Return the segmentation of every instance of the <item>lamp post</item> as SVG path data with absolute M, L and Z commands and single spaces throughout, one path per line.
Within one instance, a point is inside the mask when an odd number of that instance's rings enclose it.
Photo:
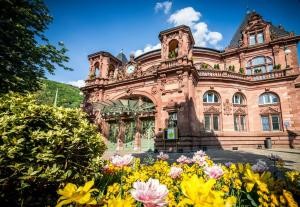
M 286 45 L 284 48 L 285 57 L 286 67 L 287 69 L 289 66 L 287 63 L 287 55 L 291 53 L 291 51 Z

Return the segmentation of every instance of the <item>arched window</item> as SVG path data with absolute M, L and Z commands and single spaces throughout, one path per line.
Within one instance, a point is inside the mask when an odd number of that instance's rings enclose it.
M 216 92 L 212 91 L 210 91 L 206 92 L 203 96 L 203 102 L 206 103 L 218 103 L 219 101 L 219 96 Z
M 281 113 L 280 111 L 272 110 L 271 108 L 267 108 L 264 110 L 262 110 L 261 114 L 261 118 L 262 130 L 265 131 L 277 131 L 281 130 Z M 261 107 L 268 104 L 279 104 L 279 98 L 276 94 L 269 92 L 265 93 L 263 93 L 259 98 L 259 103 Z
M 259 99 L 259 103 L 260 105 L 271 104 L 275 104 L 279 103 L 279 99 L 277 95 L 273 93 L 269 92 L 267 93 L 263 93 L 265 94 L 260 95 Z
M 111 63 L 109 66 L 107 77 L 111 79 L 115 78 L 114 77 L 115 68 Z
M 178 49 L 179 51 L 178 46 L 178 41 L 174 39 L 170 41 L 169 44 L 169 49 L 168 53 L 169 51 L 168 56 L 170 58 L 176 58 L 178 55 Z
M 101 74 L 100 71 L 99 63 L 98 62 L 94 64 L 94 68 L 95 74 L 94 72 L 95 76 L 96 77 L 100 77 Z
M 271 58 L 270 57 L 262 56 L 258 56 L 248 61 L 246 69 L 247 69 L 246 74 L 248 75 L 252 75 L 260 73 L 264 73 L 271 72 L 273 69 L 273 62 Z
M 237 105 L 241 105 L 245 104 L 245 99 L 244 95 L 243 95 L 240 93 L 235 93 L 234 96 L 233 94 L 232 103 Z

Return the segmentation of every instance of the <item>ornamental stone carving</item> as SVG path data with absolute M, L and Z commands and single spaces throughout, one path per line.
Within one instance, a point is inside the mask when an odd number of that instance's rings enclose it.
M 281 112 L 279 111 L 281 111 L 279 106 L 275 105 L 276 106 L 260 106 L 260 114 L 277 114 Z
M 227 115 L 231 115 L 232 113 L 232 105 L 229 101 L 229 99 L 226 99 L 225 103 L 223 104 L 224 108 L 224 114 Z

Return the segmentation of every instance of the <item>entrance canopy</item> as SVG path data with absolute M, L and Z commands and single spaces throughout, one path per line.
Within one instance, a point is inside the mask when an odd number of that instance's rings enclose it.
M 98 103 L 94 103 L 94 109 L 99 110 L 102 117 L 106 117 L 121 116 L 125 115 L 126 116 L 137 116 L 137 115 L 150 113 L 155 111 L 155 105 L 148 99 L 144 98 L 141 98 L 137 99 L 125 99 L 111 100 L 105 101 Z

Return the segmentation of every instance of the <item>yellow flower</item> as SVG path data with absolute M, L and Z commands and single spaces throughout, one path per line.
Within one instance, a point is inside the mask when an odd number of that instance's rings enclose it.
M 63 188 L 65 189 L 60 189 L 56 192 L 60 195 L 61 195 L 56 206 L 56 207 L 60 207 L 71 203 L 82 204 L 97 204 L 96 200 L 92 198 L 91 197 L 91 192 L 98 191 L 97 189 L 92 189 L 90 188 L 94 185 L 94 181 L 90 181 L 86 183 L 85 184 L 85 185 L 78 188 L 77 187 L 77 186 L 71 183 L 69 183 Z
M 224 193 L 220 191 L 215 191 L 212 189 L 217 180 L 213 179 L 209 179 L 206 183 L 202 177 L 200 178 L 199 179 L 197 175 L 193 175 L 191 178 L 183 180 L 181 184 L 181 188 L 182 192 L 185 197 L 186 198 L 183 198 L 179 204 L 179 206 L 193 205 L 196 207 L 204 206 L 208 207 L 212 206 L 216 207 L 217 206 L 227 206 L 235 202 L 234 198 L 230 198 L 227 203 L 223 198 Z
M 246 190 L 247 192 L 251 192 L 255 184 L 257 184 L 259 189 L 263 192 L 267 193 L 269 192 L 267 184 L 263 182 L 265 178 L 264 176 L 266 176 L 263 174 L 261 179 L 260 175 L 258 173 L 254 173 L 250 168 L 246 168 L 245 173 L 244 179 L 246 180 Z
M 288 204 L 288 206 L 293 207 L 298 207 L 298 205 L 293 198 L 292 193 L 288 191 L 284 190 L 283 191 L 283 195 Z
M 134 199 L 132 197 L 128 196 L 124 199 L 121 198 L 121 196 L 117 196 L 116 198 L 114 197 L 108 200 L 107 203 L 106 207 L 131 207 L 135 206 L 134 201 Z
M 272 204 L 276 205 L 274 206 L 279 206 L 279 203 L 276 197 L 276 195 L 272 194 L 270 195 L 272 196 L 270 196 Z

